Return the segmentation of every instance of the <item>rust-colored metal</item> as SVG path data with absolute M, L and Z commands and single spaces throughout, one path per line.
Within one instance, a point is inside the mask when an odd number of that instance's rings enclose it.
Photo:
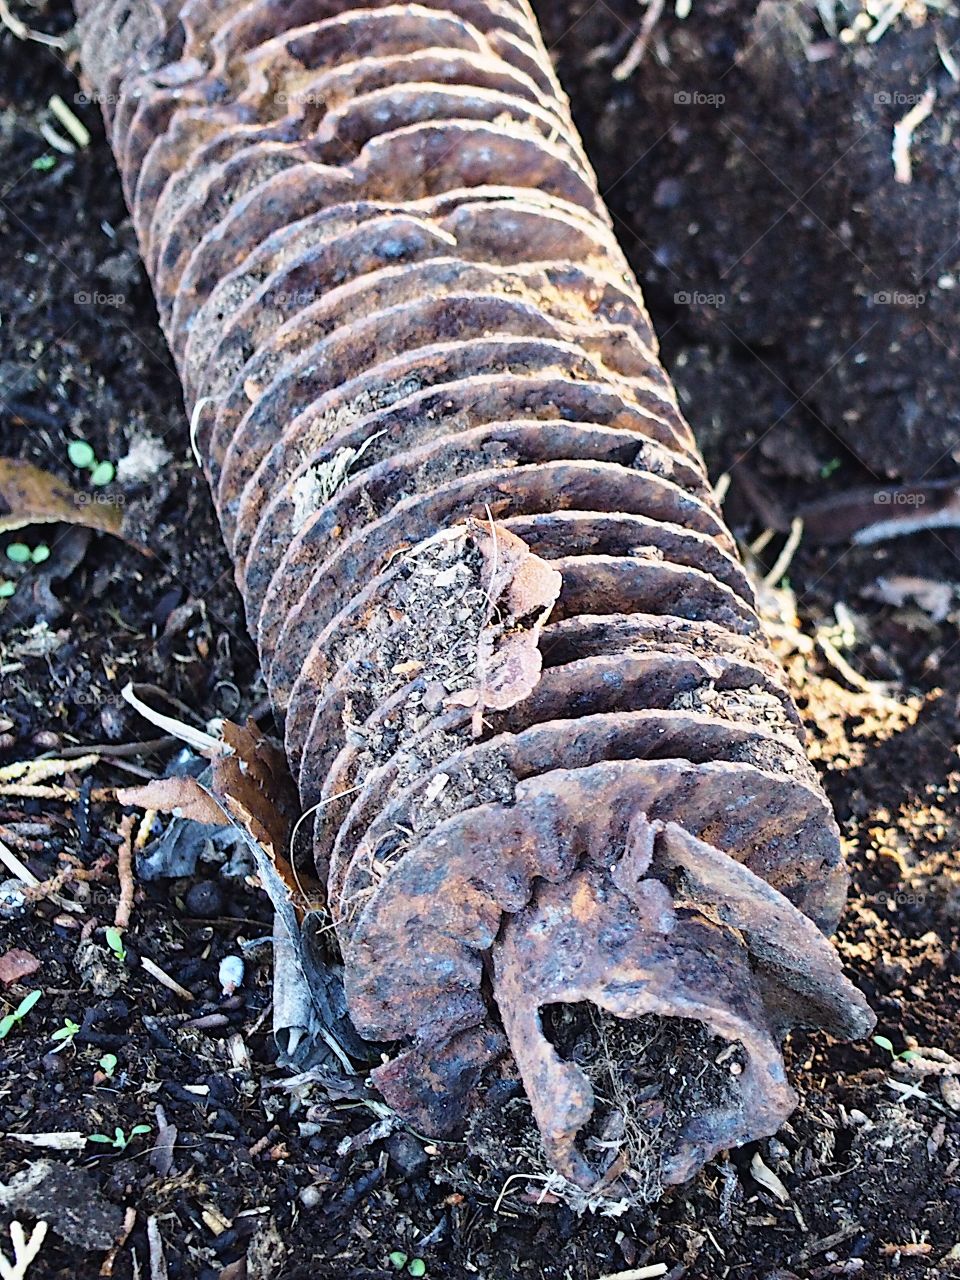
M 211 486 L 305 808 L 316 804 L 315 846 L 343 953 L 350 1013 L 363 1036 L 401 1044 L 374 1076 L 387 1099 L 421 1129 L 442 1134 L 462 1129 L 483 1071 L 512 1053 L 553 1167 L 588 1194 L 648 1194 L 685 1179 L 719 1149 L 773 1132 L 794 1105 L 778 1045 L 795 1024 L 859 1037 L 872 1021 L 825 936 L 836 923 L 846 889 L 835 820 L 803 752 L 798 716 L 761 634 L 751 590 L 662 366 L 639 289 L 624 260 L 526 0 L 187 0 L 78 0 L 84 72 L 101 101 L 165 331 L 181 372 L 195 447 Z M 563 1008 L 583 1030 L 635 1034 L 602 1067 L 566 1047 Z M 629 1093 L 663 1026 L 673 1029 L 663 1078 Z

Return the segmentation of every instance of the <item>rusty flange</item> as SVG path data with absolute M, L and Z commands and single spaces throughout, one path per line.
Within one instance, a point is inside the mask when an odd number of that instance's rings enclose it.
M 195 449 L 209 479 L 304 806 L 315 806 L 315 849 L 343 954 L 350 1011 L 362 1035 L 401 1046 L 374 1074 L 386 1098 L 409 1120 L 435 1134 L 462 1130 L 483 1072 L 513 1057 L 554 1170 L 586 1194 L 648 1199 L 727 1146 L 771 1133 L 794 1105 L 778 1045 L 795 1024 L 862 1036 L 871 1018 L 824 936 L 835 925 L 846 889 L 836 824 L 804 752 L 799 717 L 761 632 L 752 591 L 665 372 L 639 289 L 626 264 L 526 0 L 77 0 L 85 74 L 102 106 L 165 331 L 181 372 Z

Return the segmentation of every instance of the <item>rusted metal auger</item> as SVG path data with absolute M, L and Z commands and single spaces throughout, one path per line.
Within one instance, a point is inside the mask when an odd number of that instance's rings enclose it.
M 621 254 L 526 0 L 425 0 L 412 4 L 331 0 L 78 0 L 85 74 L 101 101 L 166 335 L 180 367 L 196 450 L 208 476 L 305 808 L 317 805 L 314 848 L 342 948 L 351 1016 L 364 1037 L 401 1043 L 375 1077 L 386 1098 L 419 1128 L 438 1134 L 462 1127 L 483 1071 L 512 1054 L 553 1166 L 585 1192 L 648 1196 L 684 1179 L 719 1149 L 773 1132 L 794 1105 L 778 1045 L 798 1023 L 859 1037 L 872 1021 L 824 935 L 835 925 L 846 890 L 835 822 L 803 749 L 798 717 L 762 635 L 749 585 L 662 366 L 638 287 Z

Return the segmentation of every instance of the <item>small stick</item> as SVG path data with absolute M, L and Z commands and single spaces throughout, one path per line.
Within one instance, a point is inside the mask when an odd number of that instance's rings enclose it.
M 901 184 L 910 184 L 912 180 L 912 163 L 910 153 L 910 146 L 915 130 L 931 115 L 936 98 L 936 90 L 931 85 L 917 103 L 894 125 L 893 134 L 892 155 L 895 181 Z
M 799 517 L 792 520 L 790 533 L 785 544 L 773 566 L 764 578 L 764 585 L 770 587 L 775 586 L 785 574 L 791 563 L 802 538 L 803 528 L 803 520 Z
M 194 998 L 193 994 L 181 985 L 148 957 L 141 957 L 141 964 L 144 970 L 153 977 L 161 984 L 188 1002 L 193 1002 Z
M 129 926 L 133 906 L 134 890 L 132 843 L 133 825 L 133 816 L 128 814 L 122 818 L 120 826 L 121 843 L 117 855 L 117 864 L 120 892 L 115 914 L 115 927 L 119 930 L 126 930 Z
M 0 840 L 0 860 L 13 876 L 29 887 L 34 888 L 38 887 L 41 882 L 11 850 Z
M 136 1222 L 136 1209 L 132 1206 L 128 1206 L 125 1215 L 120 1235 L 105 1257 L 99 1272 L 101 1278 L 112 1276 L 115 1262 L 119 1252 L 125 1244 Z
M 152 1215 L 147 1218 L 147 1234 L 149 1249 L 151 1280 L 168 1280 L 168 1272 L 162 1239 L 157 1218 Z
M 643 59 L 654 28 L 663 13 L 665 0 L 647 0 L 647 9 L 642 22 L 640 32 L 628 51 L 625 57 L 612 72 L 613 78 L 618 81 L 625 81 L 640 64 Z
M 616 1273 L 608 1273 L 600 1277 L 599 1280 L 654 1280 L 665 1275 L 669 1269 L 665 1263 L 657 1263 L 638 1268 Z

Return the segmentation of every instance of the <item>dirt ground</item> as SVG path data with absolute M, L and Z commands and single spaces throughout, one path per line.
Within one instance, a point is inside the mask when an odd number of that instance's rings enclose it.
M 21 913 L 0 887 L 0 952 L 22 948 L 39 966 L 0 990 L 0 1016 L 36 989 L 41 999 L 0 1041 L 0 1183 L 44 1159 L 59 1166 L 44 1203 L 19 1213 L 29 1233 L 36 1215 L 52 1222 L 29 1280 L 104 1274 L 218 1280 L 416 1276 L 586 1280 L 663 1263 L 670 1277 L 935 1277 L 960 1272 L 960 1085 L 924 1049 L 960 1054 L 958 719 L 960 715 L 960 531 L 944 527 L 864 547 L 802 539 L 789 565 L 776 564 L 790 520 L 808 501 L 883 481 L 955 476 L 960 446 L 960 380 L 956 376 L 960 163 L 960 21 L 945 4 L 911 3 L 879 39 L 840 39 L 858 7 L 695 0 L 686 19 L 666 7 L 639 70 L 622 83 L 612 77 L 643 17 L 635 0 L 540 0 L 540 15 L 626 249 L 644 285 L 668 364 L 715 477 L 730 474 L 726 513 L 745 547 L 777 526 L 754 559 L 759 576 L 777 568 L 767 599 L 772 629 L 811 734 L 812 750 L 843 829 L 854 886 L 837 941 L 848 971 L 872 1003 L 889 1047 L 794 1035 L 787 1053 L 802 1105 L 776 1138 L 732 1153 L 646 1213 L 581 1218 L 543 1192 L 535 1170 L 507 1181 L 514 1157 L 484 1162 L 463 1146 L 365 1134 L 377 1118 L 362 1103 L 286 1086 L 271 1037 L 269 948 L 248 951 L 243 985 L 223 994 L 220 961 L 271 931 L 268 899 L 234 863 L 204 862 L 195 878 L 139 884 L 122 962 L 103 933 L 116 911 L 120 809 L 100 790 L 165 772 L 178 746 L 136 746 L 159 736 L 118 695 L 128 679 L 156 686 L 194 724 L 261 711 L 264 693 L 203 480 L 191 457 L 176 378 L 161 335 L 96 110 L 78 98 L 69 52 L 0 33 L 0 456 L 23 457 L 78 484 L 65 444 L 80 436 L 121 469 L 97 499 L 121 504 L 131 542 L 52 526 L 23 537 L 50 557 L 23 570 L 5 558 L 0 576 L 16 588 L 0 607 L 0 838 L 42 879 L 77 868 L 94 874 Z M 931 87 L 937 96 L 909 146 L 912 182 L 894 182 L 891 130 Z M 93 133 L 89 146 L 61 154 L 43 135 L 58 93 Z M 73 770 L 24 788 L 5 765 L 69 753 Z M 68 34 L 71 14 L 60 2 L 16 6 L 16 15 L 43 33 Z M 64 1150 L 23 1141 L 35 1134 L 80 1135 Z M 107 1252 L 132 1204 L 138 1216 L 114 1259 Z M 193 996 L 189 1002 L 157 981 L 150 960 Z M 0 1250 L 10 1256 L 9 1209 L 0 1208 Z

